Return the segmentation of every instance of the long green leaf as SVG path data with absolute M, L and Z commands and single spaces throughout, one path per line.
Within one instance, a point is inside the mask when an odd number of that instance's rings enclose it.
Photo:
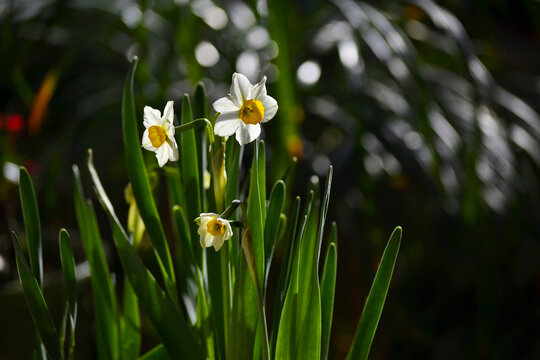
M 264 234 L 265 204 L 265 198 L 262 197 L 264 192 L 264 180 L 260 180 L 264 175 L 264 166 L 260 166 L 260 161 L 264 161 L 264 143 L 257 141 L 251 167 L 250 185 L 247 209 L 247 215 L 252 235 L 252 240 L 255 263 L 257 267 L 257 271 L 259 283 L 263 285 L 264 273 L 265 275 Z
M 124 283 L 123 300 L 123 308 L 121 322 L 121 345 L 122 359 L 134 359 L 139 355 L 141 346 L 141 323 L 139 311 L 139 306 L 137 296 L 126 276 L 126 279 Z
M 244 146 L 239 146 L 234 137 L 230 137 L 227 142 L 226 155 L 227 182 L 226 187 L 226 204 L 230 204 L 234 200 L 239 198 L 239 175 L 242 162 Z M 237 264 L 240 251 L 239 248 L 238 232 L 234 232 L 232 237 L 229 242 L 229 255 L 231 264 Z M 231 270 L 231 290 L 234 286 L 235 272 L 236 268 L 232 265 Z M 237 211 L 229 218 L 233 220 L 238 219 Z
M 42 247 L 42 243 L 39 212 L 35 193 L 31 178 L 27 171 L 24 167 L 21 167 L 19 174 L 19 184 L 20 198 L 23 214 L 23 216 L 28 243 L 30 266 L 40 287 L 42 286 L 43 278 Z
M 308 200 L 306 204 L 302 222 L 293 247 L 290 272 L 290 280 L 287 281 L 288 285 L 278 330 L 276 344 L 275 359 L 283 359 L 296 358 L 303 355 L 298 353 L 299 347 L 301 341 L 301 337 L 304 337 L 308 331 L 313 331 L 317 332 L 317 329 L 308 329 L 307 325 L 299 321 L 306 321 L 305 312 L 309 311 L 312 304 L 306 301 L 306 306 L 300 306 L 307 299 L 311 299 L 312 290 L 308 288 L 306 293 L 300 293 L 300 286 L 306 282 L 310 283 L 312 279 L 311 272 L 305 269 L 301 269 L 300 265 L 302 258 L 308 259 L 307 253 L 311 255 L 309 248 L 309 243 L 306 239 L 306 233 L 309 231 L 314 239 L 316 231 L 316 211 L 313 209 L 314 197 L 313 191 L 310 191 Z M 305 279 L 300 278 L 300 271 L 306 272 L 309 278 Z
M 150 350 L 142 356 L 137 359 L 141 360 L 164 360 L 169 359 L 168 353 L 162 344 L 160 344 Z
M 195 254 L 193 250 L 193 244 L 190 237 L 190 221 L 188 221 L 182 208 L 174 205 L 173 210 L 174 223 L 178 233 L 178 247 L 188 256 L 185 256 L 190 272 L 190 277 L 195 281 L 196 287 L 195 302 L 196 300 L 196 327 L 202 331 L 202 335 L 205 340 L 207 351 L 209 354 L 214 352 L 214 340 L 212 336 L 211 329 L 209 322 L 209 309 L 206 291 L 204 284 L 204 280 L 200 268 L 196 266 Z
M 193 119 L 204 118 L 208 119 L 208 101 L 204 84 L 199 81 L 196 85 L 193 98 Z M 208 151 L 205 134 L 205 129 L 196 129 L 194 132 L 196 140 L 199 163 L 198 172 L 199 170 L 199 178 L 204 180 L 204 173 L 207 168 L 207 161 Z M 204 209 L 209 208 L 206 199 L 206 190 L 201 185 L 200 190 L 201 204 Z
M 58 334 L 51 315 L 49 311 L 38 283 L 33 273 L 25 262 L 24 257 L 17 235 L 13 232 L 12 234 L 16 257 L 16 262 L 20 280 L 34 323 L 39 332 L 41 338 L 48 354 L 51 359 L 61 359 L 61 354 L 60 345 L 58 339 Z
M 147 315 L 155 328 L 171 358 L 176 359 L 204 359 L 203 352 L 198 343 L 181 311 L 162 290 L 152 275 L 146 268 L 129 241 L 114 212 L 114 208 L 108 206 L 110 201 L 99 179 L 97 172 L 93 170 L 92 177 L 97 194 L 104 209 L 109 217 L 113 233 L 113 238 L 121 261 L 127 277 L 139 301 L 140 305 Z
M 322 274 L 321 287 L 321 303 L 322 325 L 322 333 L 321 337 L 322 341 L 321 346 L 321 359 L 326 359 L 328 355 L 333 312 L 337 267 L 337 228 L 336 223 L 333 223 L 331 231 Z
M 320 359 L 321 333 L 321 308 L 320 291 L 318 275 L 318 270 L 317 253 L 320 246 L 317 238 L 318 208 L 314 202 L 310 211 L 307 215 L 307 220 L 304 232 L 299 244 L 298 254 L 299 258 L 298 263 L 296 280 L 298 285 L 298 297 L 297 324 L 302 324 L 297 329 L 298 332 L 297 337 L 298 341 L 296 359 Z
M 402 233 L 402 227 L 396 227 L 391 236 L 385 249 L 378 269 L 356 330 L 354 341 L 347 357 L 348 360 L 367 359 L 369 354 L 370 349 L 385 301 L 399 250 Z
M 265 282 L 266 283 L 269 272 L 270 264 L 278 235 L 280 218 L 285 198 L 285 183 L 279 179 L 275 184 L 270 195 L 268 208 L 265 225 L 264 232 L 265 262 L 266 265 Z
M 94 301 L 96 328 L 97 348 L 99 359 L 118 359 L 120 355 L 119 348 L 119 343 L 118 308 L 112 282 L 112 277 L 108 267 L 101 242 L 101 237 L 93 209 L 90 202 L 85 202 L 78 166 L 74 165 L 73 168 L 75 182 L 74 191 L 75 210 L 84 250 L 89 263 L 91 274 L 91 281 L 94 294 Z
M 68 232 L 64 229 L 61 229 L 59 235 L 59 241 L 60 255 L 67 301 L 70 309 L 70 313 L 74 313 L 76 308 L 77 300 L 76 279 L 75 262 L 71 243 Z
M 285 254 L 280 271 L 274 306 L 271 345 L 271 354 L 274 359 L 279 327 L 285 300 L 289 284 L 290 274 L 293 268 L 292 264 L 294 260 L 294 255 L 293 251 L 294 247 L 296 230 L 298 221 L 300 206 L 300 197 L 296 197 L 290 213 L 290 217 L 284 237 L 285 249 Z
M 147 232 L 154 247 L 157 252 L 164 279 L 170 295 L 175 298 L 176 292 L 174 288 L 175 276 L 171 256 L 163 228 L 152 193 L 142 153 L 138 125 L 133 97 L 133 85 L 134 75 L 138 59 L 134 56 L 126 81 L 122 101 L 122 118 L 124 145 L 127 166 L 129 178 L 132 185 L 133 193 L 142 219 L 145 224 Z
M 255 342 L 258 313 L 256 288 L 250 276 L 246 257 L 242 255 L 238 257 L 238 262 L 236 266 L 236 277 L 233 295 L 233 302 L 231 322 L 231 334 L 228 352 L 228 359 L 243 360 L 252 360 L 254 346 L 256 346 Z
M 66 329 L 69 329 L 69 345 L 67 358 L 71 360 L 74 356 L 75 338 L 75 333 L 77 314 L 77 300 L 76 277 L 75 262 L 72 248 L 68 232 L 64 229 L 61 229 L 59 235 L 59 244 L 62 269 L 64 280 L 64 285 L 66 300 L 66 304 L 65 315 L 62 323 L 61 340 L 61 347 L 63 350 L 66 337 Z
M 170 357 L 174 359 L 183 359 L 204 360 L 205 356 L 186 320 L 182 313 L 159 286 L 154 278 L 144 265 L 133 248 L 119 230 L 115 227 L 113 236 L 122 265 L 125 270 L 129 280 L 139 300 L 141 306 L 149 318 L 161 339 Z
M 181 172 L 187 208 L 187 213 L 188 219 L 192 220 L 200 216 L 201 210 L 201 178 L 199 175 L 199 159 L 196 139 L 194 131 L 190 130 L 181 133 L 180 143 L 182 148 L 181 168 Z M 192 122 L 193 118 L 189 96 L 184 95 L 181 113 L 181 123 L 186 124 Z M 194 247 L 194 251 L 196 256 L 199 267 L 202 263 L 201 256 L 202 252 L 199 247 Z M 197 229 L 192 226 L 191 229 L 192 239 L 198 239 Z

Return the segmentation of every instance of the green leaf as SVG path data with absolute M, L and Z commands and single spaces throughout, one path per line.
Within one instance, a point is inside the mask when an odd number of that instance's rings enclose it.
M 238 259 L 236 267 L 236 278 L 233 295 L 233 302 L 231 322 L 231 334 L 228 352 L 228 359 L 243 360 L 252 360 L 253 349 L 255 345 L 256 330 L 258 318 L 257 295 L 254 283 L 250 276 L 246 257 L 242 254 Z
M 265 284 L 269 273 L 270 264 L 279 232 L 279 228 L 280 218 L 285 198 L 285 183 L 280 180 L 275 183 L 270 196 L 264 231 L 264 248 L 266 269 L 265 278 Z
M 318 208 L 313 204 L 307 215 L 307 220 L 304 231 L 299 244 L 298 263 L 296 280 L 298 288 L 298 297 L 297 324 L 301 324 L 301 328 L 297 328 L 297 359 L 320 359 L 321 333 L 321 308 L 320 291 L 318 275 L 318 249 L 320 246 L 317 237 L 317 227 L 318 219 L 317 212 Z
M 263 360 L 268 360 L 270 356 L 267 327 L 266 315 L 264 305 L 263 293 L 257 272 L 257 267 L 255 261 L 254 253 L 252 245 L 251 228 L 248 227 L 243 234 L 242 241 L 242 246 L 252 280 L 255 285 L 258 315 L 258 321 L 259 327 L 255 339 L 256 340 L 255 344 L 260 344 L 260 346 L 255 346 L 255 350 L 253 358 L 258 359 L 260 355 Z
M 180 143 L 182 148 L 181 168 L 181 172 L 187 208 L 187 213 L 188 219 L 193 220 L 201 215 L 201 179 L 199 175 L 199 159 L 196 139 L 194 131 L 187 131 L 181 133 Z M 181 116 L 181 123 L 186 124 L 193 121 L 191 106 L 189 97 L 186 93 L 183 100 Z M 197 264 L 201 267 L 201 258 L 202 252 L 200 248 L 196 247 L 194 249 L 197 260 Z M 191 235 L 192 239 L 198 239 L 197 228 L 193 226 L 191 228 Z
M 125 155 L 129 178 L 132 186 L 134 196 L 140 213 L 151 241 L 158 255 L 158 260 L 163 273 L 166 286 L 169 290 L 169 295 L 174 298 L 177 294 L 174 288 L 175 276 L 171 256 L 161 221 L 155 204 L 142 153 L 138 125 L 133 97 L 133 83 L 134 75 L 138 59 L 134 56 L 125 84 L 122 102 L 122 119 L 124 143 Z
M 205 356 L 192 331 L 182 313 L 159 286 L 153 276 L 146 268 L 137 254 L 126 238 L 122 234 L 117 227 L 115 227 L 113 236 L 122 265 L 131 284 L 138 298 L 142 308 L 148 316 L 161 339 L 170 357 L 174 359 L 183 359 L 204 360 Z
M 336 280 L 337 266 L 337 228 L 336 223 L 333 223 L 331 231 L 322 274 L 321 287 L 321 303 L 322 325 L 322 331 L 321 358 L 326 360 L 328 353 L 333 313 Z
M 285 254 L 280 272 L 274 305 L 271 344 L 271 357 L 275 359 L 275 353 L 278 335 L 278 331 L 283 310 L 292 270 L 293 266 L 294 256 L 293 248 L 294 250 L 295 236 L 298 223 L 300 204 L 300 197 L 296 197 L 291 210 L 290 219 L 284 236 Z
M 301 343 L 306 342 L 300 339 L 305 337 L 307 333 L 318 329 L 308 329 L 307 323 L 302 322 L 306 320 L 306 312 L 310 310 L 312 304 L 307 300 L 311 299 L 312 292 L 309 286 L 306 293 L 301 293 L 305 283 L 310 284 L 312 280 L 311 271 L 308 269 L 302 269 L 300 265 L 302 261 L 311 258 L 309 248 L 310 243 L 306 238 L 306 232 L 310 230 L 311 238 L 315 237 L 316 212 L 313 208 L 314 196 L 313 191 L 310 191 L 308 200 L 306 204 L 302 222 L 295 243 L 293 247 L 290 274 L 290 280 L 288 283 L 287 291 L 281 315 L 277 337 L 275 355 L 275 359 L 283 359 L 296 358 L 304 354 L 297 354 Z M 301 278 L 300 270 L 308 275 L 308 279 Z M 306 305 L 302 306 L 305 301 Z
M 141 340 L 141 323 L 139 311 L 139 306 L 137 296 L 126 276 L 125 278 L 123 296 L 123 309 L 121 321 L 121 345 L 122 359 L 136 359 L 140 352 Z
M 328 170 L 325 188 L 325 192 L 323 196 L 323 200 L 321 206 L 319 221 L 319 225 L 318 229 L 317 238 L 318 249 L 316 255 L 316 262 L 318 266 L 320 256 L 320 252 L 322 240 L 324 233 L 324 228 L 326 223 L 326 219 L 328 208 L 330 196 L 333 174 L 333 168 L 331 165 Z
M 119 351 L 119 343 L 118 310 L 114 290 L 112 283 L 112 277 L 108 267 L 101 243 L 101 237 L 93 208 L 90 201 L 85 202 L 78 166 L 74 165 L 73 168 L 75 182 L 74 191 L 75 210 L 84 250 L 89 263 L 91 275 L 91 281 L 94 294 L 94 301 L 96 328 L 97 350 L 99 359 L 118 359 L 120 354 Z
M 70 309 L 70 313 L 74 313 L 76 308 L 77 302 L 76 278 L 75 263 L 71 243 L 68 232 L 64 229 L 61 229 L 59 235 L 59 241 L 60 255 L 65 287 L 66 296 Z
M 40 287 L 42 286 L 43 278 L 42 247 L 42 243 L 39 212 L 35 193 L 31 178 L 27 171 L 24 167 L 20 167 L 19 184 L 20 198 L 23 214 L 23 216 L 28 243 L 30 265 Z
M 72 359 L 74 355 L 76 321 L 77 317 L 77 300 L 76 277 L 75 262 L 72 248 L 68 232 L 64 229 L 61 229 L 59 235 L 59 244 L 61 261 L 64 280 L 64 285 L 66 300 L 66 307 L 64 317 L 62 322 L 61 339 L 61 348 L 64 348 L 66 329 L 69 328 L 69 340 L 68 358 Z
M 205 359 L 203 352 L 182 313 L 160 287 L 152 275 L 145 266 L 130 243 L 117 218 L 112 207 L 106 205 L 111 203 L 99 179 L 98 174 L 94 171 L 92 177 L 98 196 L 103 207 L 109 217 L 113 232 L 113 238 L 124 270 L 142 308 L 148 316 L 172 359 Z
M 226 183 L 226 204 L 230 204 L 234 200 L 239 198 L 239 175 L 242 162 L 244 148 L 237 143 L 234 137 L 230 137 L 227 142 L 226 153 L 227 185 Z M 238 236 L 238 232 L 233 232 L 233 236 L 229 241 L 229 248 L 230 264 L 237 264 L 239 256 L 240 250 Z M 234 281 L 236 268 L 231 265 L 231 288 L 234 288 Z M 230 218 L 231 220 L 238 219 L 237 213 L 234 213 Z
M 208 103 L 205 86 L 200 80 L 196 85 L 194 94 L 193 109 L 193 119 L 204 118 L 208 118 L 207 114 L 208 112 Z M 207 162 L 208 148 L 206 142 L 206 138 L 204 135 L 205 129 L 195 130 L 194 132 L 197 146 L 198 158 L 200 162 L 198 169 L 200 179 L 204 179 L 204 172 L 207 168 Z M 203 209 L 209 208 L 206 200 L 206 194 L 204 187 L 200 186 L 201 205 Z
M 58 334 L 51 315 L 49 311 L 38 283 L 33 273 L 25 262 L 24 257 L 17 235 L 13 232 L 12 234 L 16 258 L 16 262 L 20 280 L 34 323 L 38 330 L 42 341 L 50 358 L 61 360 L 61 354 L 60 345 L 58 339 Z
M 347 359 L 353 360 L 360 359 L 367 359 L 369 354 L 370 349 L 385 301 L 399 250 L 402 233 L 402 227 L 396 227 L 391 236 L 385 249 L 377 272 L 357 327 L 353 343 L 348 355 Z
M 257 268 L 257 272 L 259 283 L 263 285 L 264 273 L 265 275 L 264 234 L 265 204 L 266 199 L 263 197 L 265 185 L 264 178 L 264 166 L 260 165 L 261 160 L 264 164 L 264 142 L 257 141 L 251 167 L 250 185 L 247 209 L 247 216 L 249 221 L 249 225 L 251 229 L 254 258 Z
M 162 344 L 160 344 L 150 350 L 142 356 L 137 359 L 142 360 L 164 360 L 169 359 L 168 353 L 167 352 Z

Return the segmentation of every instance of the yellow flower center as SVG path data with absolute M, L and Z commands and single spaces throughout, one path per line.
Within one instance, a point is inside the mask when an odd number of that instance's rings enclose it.
M 159 148 L 166 140 L 166 136 L 167 138 L 165 131 L 163 127 L 154 125 L 155 126 L 151 126 L 148 130 L 148 136 L 151 142 L 154 147 Z
M 240 117 L 242 121 L 246 124 L 256 124 L 262 121 L 264 114 L 264 107 L 260 101 L 251 99 L 253 100 L 246 100 L 243 104 L 240 110 Z
M 225 227 L 221 222 L 216 219 L 211 219 L 207 224 L 207 231 L 213 236 L 218 236 L 223 235 L 225 231 Z

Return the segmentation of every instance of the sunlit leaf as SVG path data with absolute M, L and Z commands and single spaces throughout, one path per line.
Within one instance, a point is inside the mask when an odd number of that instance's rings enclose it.
M 347 359 L 353 360 L 360 359 L 367 359 L 369 354 L 370 349 L 385 301 L 392 276 L 400 245 L 402 233 L 401 227 L 397 227 L 393 232 L 384 251 L 381 261 L 357 327 L 353 343 L 348 355 Z

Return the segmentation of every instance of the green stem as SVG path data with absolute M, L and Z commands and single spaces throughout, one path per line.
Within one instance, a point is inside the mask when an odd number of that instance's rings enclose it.
M 180 132 L 186 131 L 191 129 L 200 128 L 204 126 L 209 140 L 209 143 L 212 144 L 214 143 L 214 136 L 213 127 L 211 123 L 208 119 L 204 118 L 200 118 L 191 122 L 178 126 L 175 127 L 175 131 Z

